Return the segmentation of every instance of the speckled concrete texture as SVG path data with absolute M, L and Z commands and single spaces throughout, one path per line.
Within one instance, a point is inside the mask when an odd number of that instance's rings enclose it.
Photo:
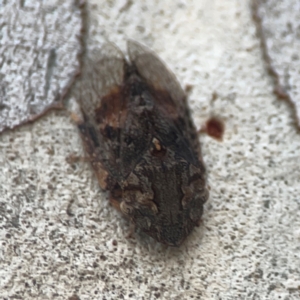
M 258 29 L 263 41 L 261 46 L 265 49 L 266 57 L 271 73 L 274 77 L 275 85 L 275 91 L 283 98 L 291 102 L 294 107 L 298 125 L 300 128 L 300 83 L 299 79 L 300 61 L 299 51 L 300 47 L 299 21 L 300 17 L 300 2 L 297 0 L 280 0 L 282 1 L 270 0 L 266 1 L 262 0 L 253 0 L 254 16 L 258 23 Z
M 300 171 L 299 167 L 300 137 L 293 125 L 291 113 L 286 103 L 279 101 L 272 93 L 272 85 L 265 70 L 248 1 L 233 0 L 155 1 L 93 1 L 86 7 L 89 14 L 90 38 L 95 44 L 108 38 L 124 50 L 126 38 L 133 38 L 153 48 L 175 73 L 183 85 L 192 85 L 189 101 L 195 122 L 198 127 L 212 114 L 222 117 L 227 127 L 222 143 L 218 142 L 207 136 L 200 137 L 208 175 L 211 196 L 205 207 L 202 225 L 194 231 L 179 249 L 168 248 L 143 235 L 128 239 L 129 224 L 109 205 L 106 194 L 101 191 L 89 165 L 84 162 L 70 164 L 65 160 L 70 154 L 83 155 L 82 145 L 76 128 L 66 112 L 53 112 L 36 122 L 0 136 L 0 294 L 2 299 L 66 299 L 75 294 L 81 299 L 300 299 Z
M 44 1 L 24 0 L 11 0 L 9 1 L 0 1 L 0 127 L 0 131 L 17 126 L 29 120 L 33 120 L 51 106 L 58 105 L 62 94 L 66 92 L 72 80 L 74 74 L 79 68 L 78 56 L 81 51 L 81 45 L 79 37 L 81 33 L 81 19 L 80 6 L 76 2 L 55 0 Z

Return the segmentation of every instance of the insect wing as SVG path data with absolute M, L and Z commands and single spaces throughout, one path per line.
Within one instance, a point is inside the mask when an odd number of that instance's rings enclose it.
M 181 135 L 187 139 L 190 146 L 200 159 L 201 157 L 201 151 L 196 130 L 193 123 L 191 121 L 191 115 L 186 100 L 185 94 L 180 84 L 174 75 L 154 52 L 146 47 L 134 41 L 130 40 L 128 42 L 128 51 L 131 63 L 135 66 L 140 76 L 151 86 L 158 92 L 154 100 L 158 109 L 162 108 L 167 114 L 168 118 L 173 124 Z
M 84 65 L 80 80 L 79 80 L 77 92 L 77 98 L 79 102 L 83 116 L 83 120 L 78 126 L 81 132 L 86 150 L 92 159 L 91 160 L 95 163 L 99 162 L 104 170 L 117 179 L 119 173 L 120 139 L 120 122 L 122 111 L 122 87 L 124 76 L 126 62 L 121 51 L 112 44 L 107 44 L 99 50 L 91 52 L 87 60 Z
M 79 84 L 79 100 L 82 108 L 89 118 L 91 120 L 95 118 L 94 113 L 95 110 L 101 106 L 101 99 L 115 89 L 121 86 L 124 78 L 124 65 L 125 61 L 122 52 L 117 47 L 110 43 L 103 46 L 100 50 L 95 50 L 90 53 L 84 64 Z
M 175 76 L 165 65 L 161 60 L 153 51 L 142 45 L 132 40 L 128 40 L 128 51 L 131 63 L 135 66 L 139 74 L 148 84 L 153 86 L 154 88 L 158 90 L 167 92 L 171 97 L 173 101 L 173 105 L 177 108 L 178 112 L 183 111 L 185 104 L 185 94 Z

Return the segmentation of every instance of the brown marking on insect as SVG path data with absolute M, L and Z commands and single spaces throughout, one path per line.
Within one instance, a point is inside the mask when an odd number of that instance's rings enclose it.
M 201 220 L 204 204 L 208 198 L 208 191 L 206 184 L 205 168 L 202 159 L 200 146 L 196 129 L 190 115 L 185 94 L 175 77 L 155 54 L 147 48 L 133 41 L 128 41 L 129 62 L 126 60 L 120 50 L 110 43 L 100 50 L 92 53 L 84 68 L 78 85 L 77 96 L 81 110 L 73 117 L 79 129 L 83 143 L 101 187 L 110 192 L 110 201 L 114 207 L 121 211 L 135 226 L 160 242 L 173 246 L 179 246 Z
M 109 200 L 112 206 L 119 211 L 121 211 L 120 204 L 120 202 L 119 201 L 115 199 L 110 195 L 110 196 Z
M 109 126 L 113 128 L 120 128 L 123 124 L 119 122 L 126 119 L 126 110 L 123 104 L 122 99 L 123 96 L 122 91 L 119 87 L 114 87 L 109 93 L 102 98 L 100 105 L 95 111 L 95 119 L 97 123 L 101 125 L 101 131 L 106 129 L 103 127 Z
M 153 93 L 153 97 L 155 97 L 160 104 L 157 108 L 159 110 L 164 114 L 167 114 L 171 119 L 175 120 L 179 118 L 179 114 L 178 109 L 170 96 L 166 91 L 154 90 Z
M 100 186 L 103 190 L 107 189 L 108 185 L 109 174 L 98 160 L 96 163 L 95 160 L 92 164 L 93 167 L 96 173 L 97 178 Z
M 73 112 L 71 112 L 70 116 L 73 121 L 73 122 L 78 123 L 80 123 L 82 121 L 79 115 Z
M 71 164 L 79 162 L 89 162 L 91 161 L 90 157 L 80 156 L 74 154 L 70 154 L 70 155 L 66 157 L 66 162 L 70 164 Z

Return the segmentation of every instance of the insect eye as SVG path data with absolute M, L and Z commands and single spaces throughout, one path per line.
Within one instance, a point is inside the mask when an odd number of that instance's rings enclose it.
M 153 156 L 160 157 L 161 157 L 165 156 L 166 152 L 166 150 L 157 138 L 153 138 L 152 143 L 153 147 L 151 152 Z

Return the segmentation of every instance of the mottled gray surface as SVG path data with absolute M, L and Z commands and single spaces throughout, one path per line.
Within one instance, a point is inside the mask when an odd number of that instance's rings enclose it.
M 275 76 L 275 80 L 278 86 L 274 88 L 279 95 L 293 103 L 294 107 L 296 111 L 295 115 L 297 119 L 296 122 L 300 127 L 300 56 L 299 52 L 300 46 L 300 4 L 299 0 L 267 0 L 253 0 L 257 7 L 256 12 L 260 20 L 261 28 L 261 35 L 266 53 L 269 59 L 269 64 Z
M 45 1 L 19 0 L 10 0 L 8 1 L 0 1 L 0 132 L 5 129 L 14 127 L 29 120 L 33 120 L 49 107 L 60 100 L 60 96 L 65 92 L 72 78 L 78 69 L 79 65 L 77 57 L 81 50 L 80 40 L 81 20 L 80 8 L 72 1 L 49 0 Z
M 193 89 L 189 99 L 195 122 L 199 127 L 211 113 L 222 116 L 226 125 L 224 141 L 220 143 L 206 136 L 199 137 L 203 146 L 204 160 L 207 165 L 211 196 L 205 207 L 203 225 L 196 229 L 179 249 L 167 248 L 144 236 L 136 235 L 136 239 L 127 239 L 128 223 L 108 203 L 106 194 L 102 193 L 88 164 L 82 162 L 69 164 L 65 161 L 69 154 L 83 154 L 79 136 L 67 113 L 61 112 L 51 113 L 34 124 L 0 135 L 0 221 L 0 288 L 2 298 L 47 299 L 65 299 L 74 294 L 83 299 L 299 299 L 300 273 L 300 201 L 299 168 L 300 138 L 295 129 L 286 103 L 278 101 L 272 93 L 272 85 L 265 70 L 248 2 L 238 0 L 157 1 L 149 0 L 137 5 L 129 1 L 99 2 L 89 6 L 92 41 L 102 41 L 105 36 L 125 50 L 125 37 L 131 37 L 150 46 L 162 57 L 184 85 L 192 85 Z M 213 92 L 219 95 L 212 101 Z

